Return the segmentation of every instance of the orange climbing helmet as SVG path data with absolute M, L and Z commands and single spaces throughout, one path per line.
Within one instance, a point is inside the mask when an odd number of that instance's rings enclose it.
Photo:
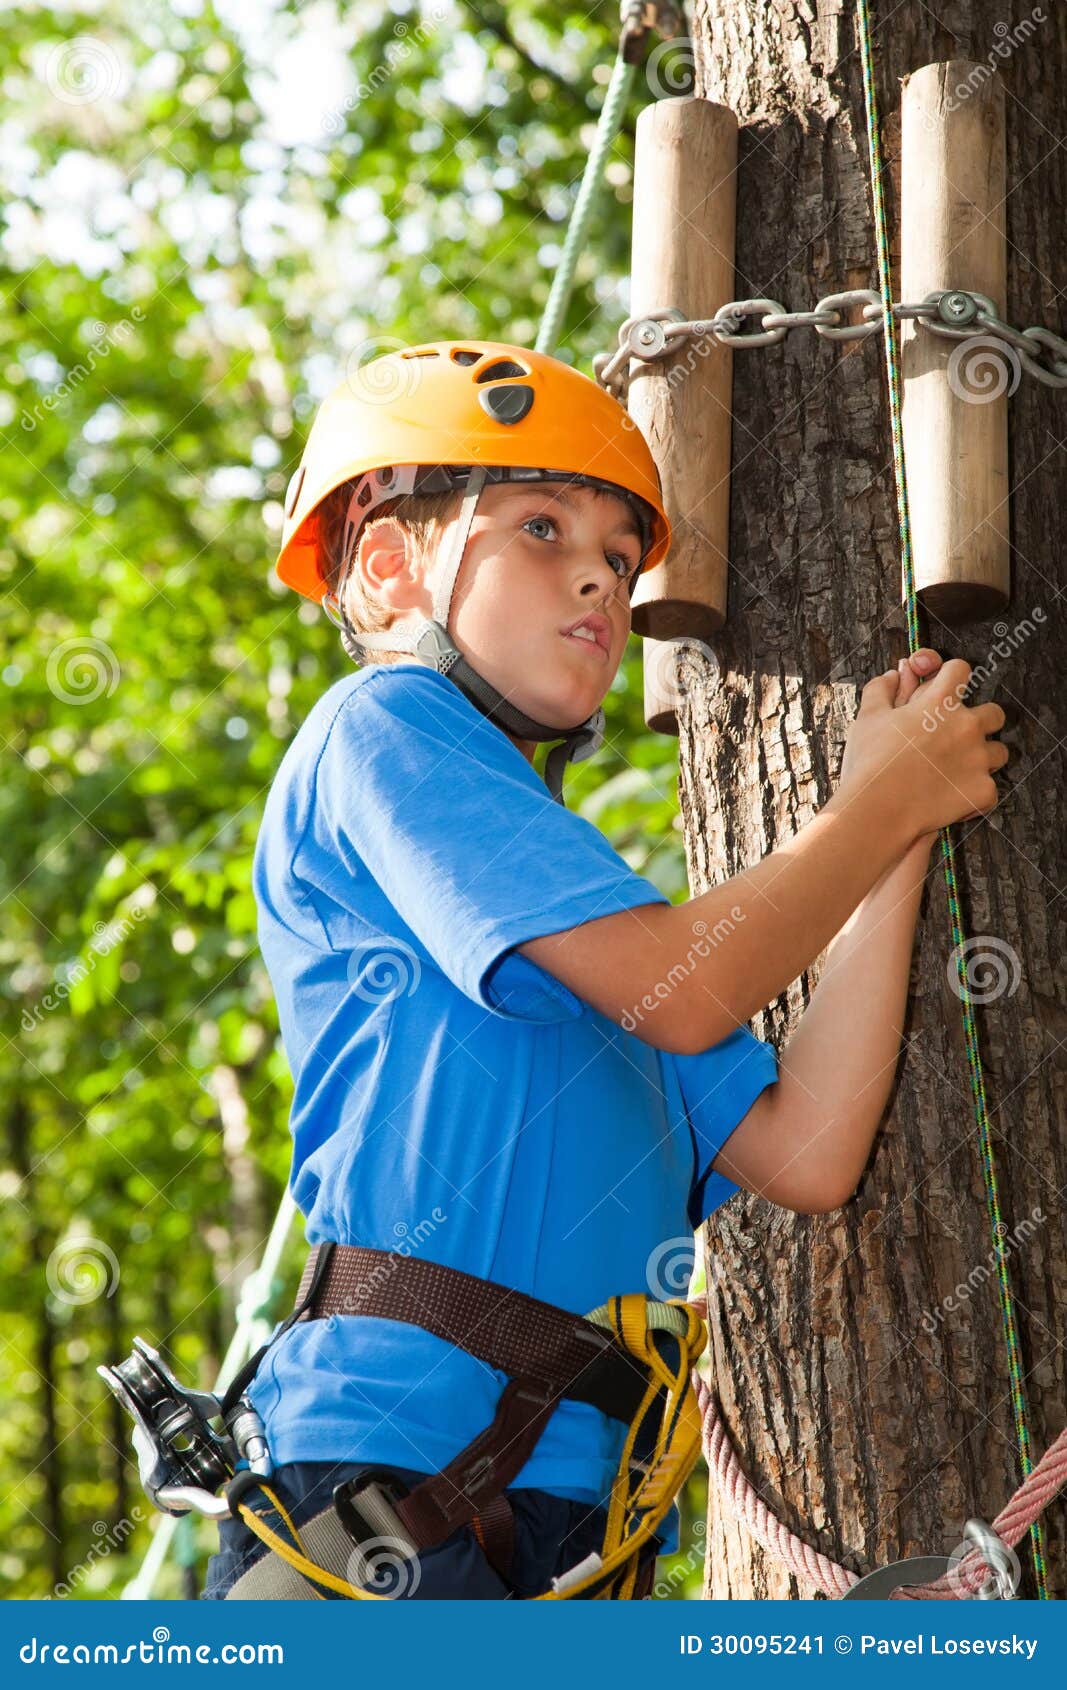
M 358 367 L 321 405 L 285 499 L 281 550 L 275 570 L 281 581 L 320 603 L 327 588 L 317 568 L 316 514 L 322 499 L 345 481 L 404 466 L 433 467 L 479 465 L 491 470 L 526 470 L 524 477 L 579 476 L 625 491 L 644 506 L 648 539 L 642 569 L 654 568 L 667 554 L 671 536 L 656 466 L 644 438 L 623 407 L 589 377 L 549 355 L 508 344 L 473 340 L 428 343 L 393 351 Z M 402 490 L 393 477 L 378 490 L 369 485 L 360 518 Z M 412 490 L 435 491 L 422 476 Z
M 321 605 L 339 629 L 344 650 L 358 665 L 376 650 L 410 653 L 415 661 L 443 672 L 485 716 L 512 735 L 535 741 L 564 740 L 546 758 L 545 781 L 561 805 L 564 765 L 593 755 L 603 741 L 605 721 L 602 705 L 582 723 L 558 726 L 533 719 L 477 672 L 452 640 L 448 626 L 453 592 L 481 492 L 487 482 L 558 480 L 606 488 L 629 503 L 642 534 L 641 562 L 628 578 L 631 597 L 639 572 L 663 561 L 671 538 L 657 468 L 646 442 L 621 405 L 591 379 L 549 355 L 508 344 L 474 341 L 429 343 L 397 350 L 360 366 L 323 401 L 285 498 L 282 544 L 275 571 L 282 581 Z M 345 609 L 345 587 L 363 524 L 375 509 L 400 498 L 448 491 L 462 492 L 459 512 L 434 577 L 432 613 L 416 625 L 371 632 L 353 628 Z M 352 482 L 341 545 L 340 580 L 336 591 L 329 590 L 318 569 L 317 514 L 325 496 L 346 482 Z

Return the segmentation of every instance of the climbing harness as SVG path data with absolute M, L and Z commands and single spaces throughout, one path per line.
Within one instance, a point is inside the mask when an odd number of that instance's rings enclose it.
M 134 1418 L 142 1479 L 153 1502 L 164 1511 L 240 1518 L 269 1550 L 228 1593 L 236 1598 L 300 1599 L 323 1588 L 354 1599 L 390 1599 L 353 1581 L 361 1544 L 387 1537 L 392 1552 L 410 1560 L 470 1525 L 496 1571 L 506 1582 L 511 1551 L 511 1512 L 505 1491 L 527 1460 L 562 1397 L 584 1402 L 628 1426 L 609 1506 L 602 1548 L 559 1577 L 536 1601 L 568 1598 L 632 1599 L 647 1592 L 655 1563 L 656 1531 L 700 1455 L 700 1423 L 691 1372 L 706 1343 L 706 1328 L 695 1308 L 681 1301 L 660 1302 L 640 1293 L 621 1294 L 583 1317 L 502 1285 L 434 1262 L 358 1246 L 320 1244 L 311 1251 L 291 1315 L 238 1374 L 223 1399 L 181 1387 L 149 1346 L 137 1339 L 131 1359 L 100 1374 Z M 269 1348 L 299 1321 L 363 1316 L 403 1321 L 427 1330 L 508 1376 L 491 1423 L 443 1469 L 406 1492 L 391 1474 L 372 1471 L 336 1486 L 332 1505 L 301 1529 L 315 1549 L 311 1554 L 270 1483 L 273 1470 L 261 1423 L 244 1394 Z M 248 1500 L 258 1490 L 285 1526 L 288 1542 Z

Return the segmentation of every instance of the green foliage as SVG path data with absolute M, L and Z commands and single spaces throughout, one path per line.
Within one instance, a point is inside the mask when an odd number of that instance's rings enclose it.
M 4 593 L 3 974 L 10 1034 L 3 1047 L 3 1308 L 0 1569 L 21 1594 L 46 1595 L 80 1568 L 71 1595 L 115 1595 L 147 1542 L 149 1515 L 129 1462 L 126 1428 L 93 1370 L 142 1332 L 166 1348 L 191 1380 L 211 1381 L 231 1330 L 240 1283 L 259 1251 L 287 1175 L 290 1086 L 267 975 L 257 952 L 249 866 L 265 795 L 286 745 L 316 699 L 348 666 L 328 621 L 273 580 L 283 494 L 316 403 L 347 364 L 402 342 L 475 333 L 532 344 L 614 51 L 616 0 L 585 10 L 538 2 L 412 7 L 215 8 L 197 1 L 7 11 L 2 45 L 8 199 L 0 248 L 5 478 L 0 494 L 0 579 Z M 674 897 L 685 896 L 684 858 L 675 822 L 675 746 L 643 730 L 639 641 L 609 702 L 610 745 L 569 791 L 630 861 Z M 625 313 L 632 127 L 615 153 L 570 312 L 563 355 L 586 367 Z M 248 1117 L 223 1111 L 223 1080 L 233 1081 Z

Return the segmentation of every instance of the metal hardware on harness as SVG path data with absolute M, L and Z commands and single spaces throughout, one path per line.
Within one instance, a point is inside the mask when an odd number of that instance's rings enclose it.
M 880 294 L 874 289 L 852 289 L 823 296 L 812 311 L 790 311 L 773 299 L 760 298 L 730 301 L 705 320 L 687 320 L 676 307 L 661 309 L 626 319 L 618 332 L 618 350 L 594 356 L 594 379 L 620 400 L 626 398 L 630 361 L 652 362 L 664 358 L 688 342 L 713 342 L 744 350 L 780 343 L 793 328 L 813 327 L 818 335 L 831 340 L 860 340 L 884 331 L 884 312 Z M 1067 387 L 1067 339 L 1040 325 L 1018 330 L 998 317 L 993 299 L 978 292 L 936 289 L 917 303 L 895 303 L 891 309 L 897 319 L 913 319 L 934 334 L 965 340 L 981 335 L 1001 342 L 1008 355 L 1046 386 Z M 859 307 L 859 322 L 844 322 L 845 312 Z M 758 319 L 758 327 L 744 331 L 741 326 L 750 318 Z
M 896 1590 L 930 1583 L 947 1573 L 953 1564 L 949 1558 L 938 1556 L 918 1556 L 899 1561 L 876 1570 L 860 1579 L 840 1599 L 882 1600 L 890 1598 Z
M 232 1514 L 229 1498 L 215 1494 L 232 1480 L 241 1462 L 256 1479 L 270 1479 L 273 1469 L 261 1419 L 246 1397 L 241 1396 L 224 1416 L 218 1397 L 182 1386 L 162 1361 L 157 1351 L 137 1336 L 131 1357 L 112 1368 L 100 1366 L 96 1370 L 134 1421 L 133 1443 L 138 1458 L 140 1481 L 153 1504 L 163 1512 L 178 1515 L 193 1511 L 217 1520 Z
M 977 1600 L 1016 1600 L 1016 1580 L 1019 1568 L 1017 1560 L 1008 1547 L 990 1525 L 978 1518 L 971 1518 L 965 1525 L 964 1536 L 974 1544 L 990 1571 L 990 1576 L 975 1594 Z
M 333 1491 L 334 1510 L 354 1547 L 348 1575 L 355 1584 L 374 1583 L 374 1567 L 360 1555 L 361 1545 L 369 1540 L 379 1542 L 387 1537 L 392 1551 L 410 1560 L 417 1559 L 419 1548 L 406 1530 L 393 1504 L 404 1493 L 390 1476 L 373 1470 L 338 1484 Z

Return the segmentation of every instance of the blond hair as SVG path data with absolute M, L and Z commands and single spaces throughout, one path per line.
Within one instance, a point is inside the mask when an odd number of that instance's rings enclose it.
M 362 526 L 361 537 L 389 516 L 410 534 L 418 557 L 427 563 L 432 560 L 449 520 L 457 513 L 462 497 L 461 491 L 453 490 L 442 493 L 412 495 L 386 503 Z M 357 481 L 345 481 L 321 501 L 316 514 L 316 565 L 330 592 L 337 596 L 344 562 L 342 544 L 348 506 Z M 384 607 L 366 591 L 357 568 L 351 567 L 348 574 L 342 608 L 356 634 L 386 632 L 397 619 L 397 613 Z M 367 662 L 412 661 L 410 652 L 367 651 Z

